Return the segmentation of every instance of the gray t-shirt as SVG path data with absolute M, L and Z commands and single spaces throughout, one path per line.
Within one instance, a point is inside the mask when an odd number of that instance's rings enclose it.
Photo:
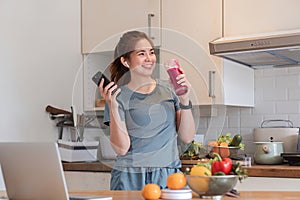
M 126 86 L 121 86 L 121 91 L 117 98 L 119 105 L 119 113 L 122 120 L 125 120 L 131 144 L 129 150 L 126 155 L 117 157 L 115 164 L 115 168 L 130 167 L 165 167 L 176 168 L 180 167 L 180 163 L 177 144 L 176 117 L 176 111 L 180 109 L 179 105 L 179 101 L 170 84 L 160 80 L 156 80 L 156 87 L 150 94 L 143 94 L 132 91 Z M 107 105 L 104 114 L 104 122 L 109 122 L 110 118 Z

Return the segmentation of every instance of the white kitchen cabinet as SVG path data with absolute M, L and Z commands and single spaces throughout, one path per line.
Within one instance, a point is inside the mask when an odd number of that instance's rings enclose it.
M 299 192 L 300 179 L 298 178 L 291 178 L 261 177 L 248 177 L 248 178 L 242 181 L 237 183 L 236 188 L 239 191 L 290 191 Z
M 154 40 L 160 48 L 160 63 L 162 63 L 168 58 L 177 58 L 180 62 L 192 85 L 192 100 L 194 104 L 203 105 L 211 105 L 215 104 L 239 106 L 254 106 L 254 74 L 252 69 L 232 63 L 210 55 L 208 46 L 209 42 L 218 38 L 222 37 L 222 0 L 190 0 L 186 1 L 174 0 L 167 0 L 159 1 L 147 0 L 143 1 L 131 0 L 128 2 L 118 1 L 120 9 L 115 7 L 116 0 L 111 1 L 107 0 L 82 0 L 82 35 L 83 53 L 112 51 L 114 48 L 122 31 L 143 26 L 147 26 L 147 17 L 149 13 L 154 13 L 153 22 L 152 27 L 161 27 L 161 30 L 151 32 L 154 36 Z M 89 87 L 94 90 L 86 90 L 90 95 L 84 95 L 91 97 L 89 101 L 89 105 L 84 107 L 93 107 L 95 97 L 94 87 Z M 165 68 L 160 65 L 160 75 L 163 79 L 167 79 Z M 115 13 L 121 13 L 128 9 L 126 16 L 122 15 L 119 19 Z M 93 86 L 89 77 L 93 74 L 95 70 L 89 70 L 93 71 L 86 80 Z M 139 9 L 138 13 L 128 12 Z M 107 67 L 104 63 L 99 62 L 102 66 Z M 155 13 L 159 14 L 161 9 L 161 15 Z
M 210 41 L 222 37 L 222 0 L 217 0 L 213 1 L 209 0 L 190 0 L 186 1 L 174 0 L 162 0 L 162 31 L 161 60 L 162 64 L 166 59 L 173 58 L 178 59 L 188 78 L 192 86 L 192 100 L 194 104 L 205 105 L 220 104 L 224 105 L 245 106 L 254 106 L 254 74 L 253 70 L 242 65 L 223 60 L 214 56 L 210 55 L 208 45 Z M 167 77 L 163 66 L 161 72 L 162 77 Z
M 300 28 L 300 20 L 299 22 L 300 14 L 299 10 L 300 4 L 300 0 L 286 0 L 282 1 L 276 0 L 262 0 L 224 0 L 224 36 L 244 35 L 262 33 L 266 32 L 281 31 Z
M 110 188 L 110 182 L 111 174 L 108 172 L 93 172 L 69 171 L 65 171 L 64 174 L 65 174 L 67 187 L 69 191 L 80 190 L 109 190 Z
M 128 0 L 124 1 L 114 0 L 82 0 L 82 53 L 100 52 L 113 50 L 123 32 L 132 29 L 140 29 L 150 33 L 155 45 L 159 46 L 160 40 L 159 29 L 153 27 L 160 27 L 160 0 Z

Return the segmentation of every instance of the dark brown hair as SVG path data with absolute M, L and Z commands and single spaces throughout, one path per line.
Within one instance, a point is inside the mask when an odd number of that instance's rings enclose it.
M 110 66 L 111 80 L 118 84 L 119 86 L 127 84 L 130 80 L 130 76 L 129 69 L 123 65 L 121 61 L 121 57 L 124 57 L 125 59 L 129 59 L 131 54 L 135 49 L 137 42 L 141 40 L 141 39 L 145 39 L 148 40 L 152 47 L 154 48 L 153 42 L 151 41 L 145 33 L 138 31 L 130 31 L 123 34 L 115 48 L 114 56 L 114 60 L 111 64 Z

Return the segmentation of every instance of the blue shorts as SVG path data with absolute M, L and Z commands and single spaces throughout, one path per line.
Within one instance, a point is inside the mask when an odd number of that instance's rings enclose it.
M 180 172 L 180 169 L 174 168 L 154 168 L 148 167 L 150 168 L 124 168 L 121 170 L 112 169 L 111 176 L 110 189 L 113 190 L 141 190 L 146 184 L 150 183 L 154 183 L 160 186 L 161 189 L 165 189 L 167 187 L 166 185 L 166 181 L 168 176 L 173 173 Z

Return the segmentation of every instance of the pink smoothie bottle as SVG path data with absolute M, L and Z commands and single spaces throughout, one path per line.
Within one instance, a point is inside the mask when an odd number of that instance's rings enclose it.
M 183 86 L 177 83 L 176 77 L 184 72 L 180 69 L 180 65 L 178 61 L 175 59 L 170 59 L 172 60 L 168 60 L 165 64 L 165 66 L 169 75 L 171 82 L 173 85 L 175 92 L 178 96 L 185 94 L 188 90 L 187 86 Z

